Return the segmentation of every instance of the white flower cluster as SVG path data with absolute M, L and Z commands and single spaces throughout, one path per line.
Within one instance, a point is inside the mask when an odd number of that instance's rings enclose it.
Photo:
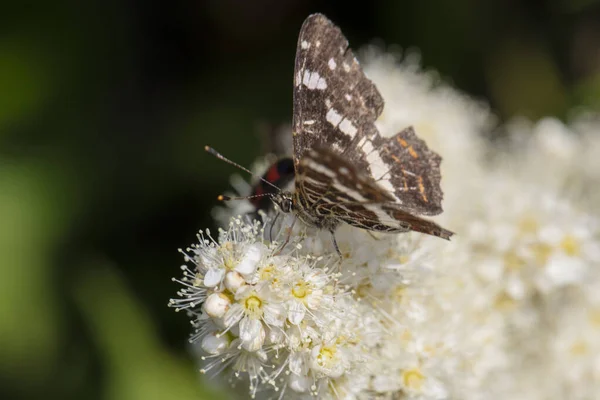
M 277 244 L 265 240 L 264 227 L 257 221 L 245 224 L 240 217 L 232 219 L 228 229 L 220 231 L 218 240 L 214 240 L 208 232 L 199 236 L 199 243 L 185 253 L 186 261 L 191 262 L 195 268 L 183 266 L 184 278 L 179 281 L 184 287 L 180 292 L 181 299 L 171 301 L 172 306 L 189 311 L 194 318 L 197 331 L 192 340 L 200 345 L 205 354 L 204 359 L 209 361 L 203 368 L 203 372 L 216 371 L 229 367 L 238 375 L 245 375 L 249 379 L 251 396 L 267 388 L 284 392 L 288 389 L 295 392 L 316 394 L 328 390 L 334 380 L 356 369 L 357 363 L 364 363 L 368 357 L 362 337 L 372 330 L 362 305 L 338 279 L 342 275 L 331 271 L 332 260 L 327 257 L 315 257 L 301 252 L 301 245 L 297 244 L 289 254 L 277 255 Z
M 411 124 L 431 148 L 443 155 L 442 171 L 445 196 L 442 224 L 457 233 L 450 242 L 418 234 L 381 235 L 343 225 L 335 233 L 343 258 L 334 253 L 330 234 L 297 224 L 290 232 L 292 216 L 280 217 L 277 226 L 237 217 L 238 208 L 221 211 L 219 219 L 230 221 L 214 240 L 207 231 L 185 254 L 181 292 L 171 305 L 189 312 L 196 330 L 191 340 L 202 353 L 202 372 L 247 383 L 251 397 L 270 398 L 381 399 L 592 399 L 600 397 L 600 216 L 597 205 L 600 200 L 600 119 L 587 115 L 568 125 L 550 118 L 534 123 L 518 119 L 506 125 L 507 141 L 491 146 L 482 135 L 495 121 L 485 108 L 421 72 L 414 61 L 403 61 L 368 50 L 365 70 L 381 90 L 387 105 L 378 125 L 383 135 L 391 135 Z M 236 188 L 244 194 L 250 189 L 239 181 Z

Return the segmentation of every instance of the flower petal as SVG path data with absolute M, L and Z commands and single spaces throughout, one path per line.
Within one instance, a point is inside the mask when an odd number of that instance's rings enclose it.
M 285 317 L 283 307 L 279 304 L 267 304 L 263 306 L 263 319 L 266 324 L 272 326 L 279 326 L 277 327 L 283 326 L 285 321 Z
M 240 338 L 242 342 L 242 347 L 249 352 L 253 352 L 259 350 L 262 346 L 266 337 L 266 333 L 263 325 L 260 320 L 249 318 L 243 318 L 240 322 L 239 326 L 240 328 Z
M 223 317 L 223 322 L 226 327 L 230 327 L 238 322 L 242 317 L 244 313 L 243 308 L 239 303 L 234 303 L 227 311 Z
M 298 393 L 304 393 L 309 390 L 312 382 L 313 381 L 306 376 L 295 375 L 297 374 L 291 374 L 289 378 L 289 387 L 294 391 Z
M 209 354 L 214 355 L 220 354 L 226 349 L 229 344 L 229 341 L 226 335 L 218 335 L 217 332 L 211 332 L 205 336 L 202 340 L 201 345 L 202 350 Z
M 323 297 L 323 291 L 319 289 L 320 290 L 313 290 L 313 292 L 307 297 L 306 302 L 306 306 L 310 309 L 317 309 L 319 306 Z
M 261 245 L 257 244 L 253 244 L 248 247 L 239 264 L 235 268 L 236 271 L 240 273 L 245 275 L 253 273 L 262 257 L 263 249 Z
M 225 270 L 221 268 L 215 267 L 211 268 L 209 268 L 204 278 L 204 286 L 211 288 L 216 286 L 219 285 L 223 278 L 225 274 Z
M 288 367 L 290 371 L 294 374 L 299 375 L 305 375 L 307 371 L 306 372 L 307 367 L 304 358 L 304 353 L 299 351 L 300 352 L 294 352 L 290 354 Z
M 288 301 L 288 319 L 291 323 L 295 325 L 299 325 L 302 321 L 304 317 L 306 312 L 306 308 L 301 302 L 293 300 Z

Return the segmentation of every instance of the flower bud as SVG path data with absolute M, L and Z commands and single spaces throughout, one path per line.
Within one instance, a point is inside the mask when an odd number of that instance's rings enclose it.
M 227 296 L 222 293 L 213 293 L 207 298 L 204 304 L 204 310 L 210 317 L 215 318 L 219 318 L 223 317 L 225 313 L 231 304 L 231 300 Z
M 239 288 L 245 284 L 245 281 L 241 274 L 235 271 L 232 271 L 226 274 L 224 282 L 225 286 L 225 287 L 233 293 L 236 293 Z
M 216 332 L 211 332 L 205 336 L 202 340 L 201 345 L 202 350 L 207 353 L 212 355 L 216 355 L 221 353 L 226 350 L 229 344 L 229 338 L 225 335 L 220 335 Z

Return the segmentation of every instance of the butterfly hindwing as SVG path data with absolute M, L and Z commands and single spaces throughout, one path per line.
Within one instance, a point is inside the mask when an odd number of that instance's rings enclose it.
M 381 184 L 386 181 L 390 190 L 404 209 L 423 215 L 436 215 L 442 212 L 441 203 L 443 196 L 440 186 L 441 176 L 440 169 L 441 157 L 429 149 L 423 140 L 417 137 L 412 127 L 408 127 L 390 138 L 382 138 L 377 136 L 374 141 L 375 148 L 388 171 L 385 176 L 375 180 Z
M 376 231 L 387 232 L 402 232 L 413 230 L 448 239 L 452 233 L 432 222 L 421 218 L 412 214 L 412 210 L 403 209 L 386 190 L 382 188 L 369 176 L 358 171 L 351 162 L 325 148 L 317 147 L 307 152 L 301 161 L 297 170 L 297 188 L 299 196 L 304 203 L 302 207 L 310 207 L 318 218 L 334 218 L 359 228 Z

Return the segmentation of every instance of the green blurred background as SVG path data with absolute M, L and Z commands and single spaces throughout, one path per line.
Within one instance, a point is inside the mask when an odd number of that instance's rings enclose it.
M 320 10 L 340 25 L 355 49 L 377 37 L 388 44 L 420 48 L 425 67 L 437 69 L 445 80 L 479 99 L 488 99 L 503 121 L 514 115 L 566 117 L 578 105 L 598 109 L 600 102 L 600 3 L 592 0 L 425 0 L 371 2 L 284 0 L 144 1 L 140 0 L 105 1 L 15 2 L 3 5 L 0 22 L 0 399 L 38 398 L 83 399 L 210 399 L 217 391 L 199 378 L 185 342 L 191 329 L 185 314 L 176 314 L 166 304 L 178 289 L 170 277 L 179 275 L 180 256 L 176 250 L 193 242 L 196 229 L 213 226 L 209 211 L 216 203 L 216 195 L 226 189 L 233 168 L 203 153 L 203 145 L 210 144 L 246 166 L 260 153 L 257 124 L 290 122 L 292 73 L 296 36 L 305 16 Z

